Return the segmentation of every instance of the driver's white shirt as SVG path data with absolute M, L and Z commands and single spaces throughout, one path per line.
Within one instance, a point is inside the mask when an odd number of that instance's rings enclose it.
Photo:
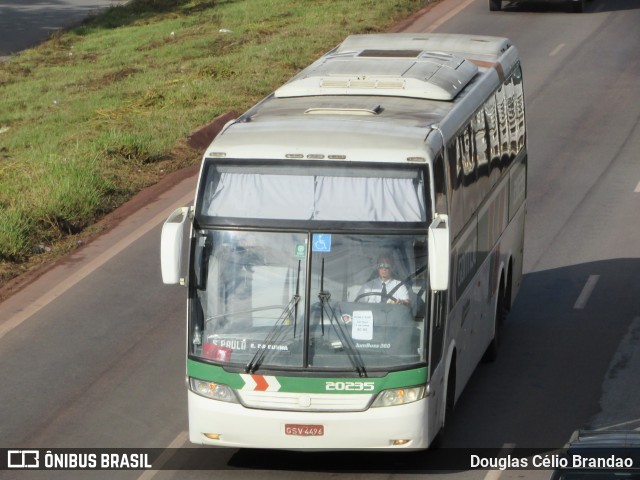
M 391 293 L 394 288 L 402 282 L 396 279 L 390 279 L 386 281 L 386 292 L 399 301 L 409 301 L 409 295 L 406 286 L 402 285 L 392 294 Z M 364 293 L 376 292 L 377 293 L 382 291 L 382 280 L 378 277 L 364 284 L 360 289 L 358 293 L 358 296 Z M 367 303 L 381 303 L 381 295 L 368 295 L 361 298 L 359 301 Z M 385 302 L 391 299 L 387 298 Z

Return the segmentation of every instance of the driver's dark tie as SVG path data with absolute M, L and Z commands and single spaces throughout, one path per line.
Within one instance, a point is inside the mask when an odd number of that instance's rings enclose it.
M 388 295 L 387 294 L 386 283 L 383 282 L 381 292 L 382 296 L 380 301 L 383 302 L 385 301 L 384 296 Z

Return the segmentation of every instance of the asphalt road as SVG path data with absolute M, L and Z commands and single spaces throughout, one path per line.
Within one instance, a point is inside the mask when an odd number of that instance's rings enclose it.
M 129 0 L 0 0 L 0 57 L 9 56 L 34 45 L 48 38 L 53 33 L 62 28 L 72 25 L 97 12 L 102 9 L 127 2 Z
M 503 12 L 489 13 L 486 0 L 446 0 L 407 28 L 415 32 L 442 31 L 509 36 L 519 48 L 523 64 L 529 138 L 528 210 L 525 246 L 525 276 L 522 288 L 504 328 L 502 349 L 496 362 L 479 366 L 457 404 L 445 444 L 449 447 L 558 448 L 579 428 L 640 427 L 640 233 L 638 214 L 640 210 L 640 34 L 640 4 L 635 0 L 592 0 L 585 14 L 571 14 L 563 4 L 532 3 L 507 6 Z M 192 177 L 167 190 L 109 233 L 83 249 L 0 306 L 0 448 L 145 447 L 186 446 L 185 334 L 185 289 L 161 285 L 159 261 L 159 225 L 175 206 L 189 203 L 196 181 Z M 210 450 L 219 471 L 91 472 L 90 478 L 327 478 L 405 478 L 522 479 L 548 478 L 548 471 L 489 471 L 429 472 L 429 452 L 415 455 L 325 454 L 280 454 L 246 451 Z M 73 472 L 28 472 L 11 478 L 73 478 Z M 86 472 L 77 472 L 76 478 L 87 478 Z

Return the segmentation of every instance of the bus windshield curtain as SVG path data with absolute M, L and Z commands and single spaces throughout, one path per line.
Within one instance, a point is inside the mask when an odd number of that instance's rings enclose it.
M 219 173 L 218 181 L 209 183 L 210 189 L 205 201 L 208 205 L 203 210 L 208 216 L 223 217 L 273 219 L 309 220 L 408 222 L 426 222 L 423 181 L 417 178 L 363 177 L 349 177 L 244 173 L 224 173 Z

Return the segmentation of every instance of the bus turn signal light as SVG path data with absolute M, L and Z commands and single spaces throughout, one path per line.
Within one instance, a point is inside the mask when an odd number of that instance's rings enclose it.
M 395 446 L 401 446 L 409 444 L 412 441 L 409 439 L 394 439 L 396 440 L 392 440 L 392 445 Z

